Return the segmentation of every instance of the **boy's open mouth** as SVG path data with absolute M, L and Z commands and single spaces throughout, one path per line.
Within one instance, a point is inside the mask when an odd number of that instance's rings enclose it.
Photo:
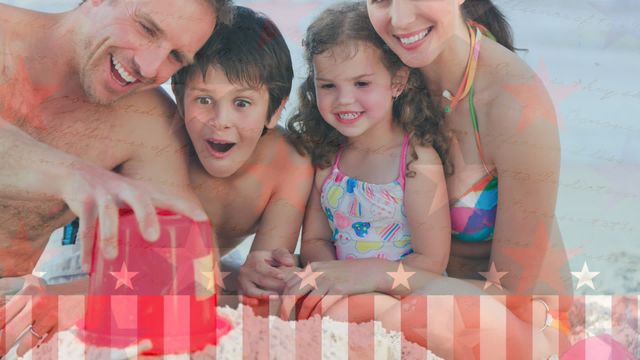
M 226 142 L 222 140 L 214 140 L 208 139 L 207 142 L 209 146 L 214 152 L 218 153 L 223 154 L 227 152 L 232 149 L 235 144 L 236 143 Z

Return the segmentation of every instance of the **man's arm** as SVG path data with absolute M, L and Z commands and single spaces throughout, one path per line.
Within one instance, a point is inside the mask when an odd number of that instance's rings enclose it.
M 102 231 L 99 235 L 100 245 L 104 247 L 106 256 L 115 256 L 117 251 L 115 232 L 116 234 L 118 219 L 117 208 L 124 206 L 130 206 L 134 211 L 142 232 L 147 239 L 156 239 L 160 232 L 153 206 L 165 207 L 199 220 L 206 220 L 206 214 L 193 203 L 160 191 L 153 191 L 142 184 L 125 178 L 82 159 L 66 153 L 36 140 L 14 125 L 9 120 L 0 117 L 0 198 L 10 199 L 31 200 L 62 199 L 80 219 L 79 238 L 86 244 L 91 244 L 94 236 L 96 220 L 100 219 Z M 88 264 L 92 246 L 83 246 L 83 263 Z
M 124 137 L 131 146 L 129 159 L 116 170 L 122 175 L 140 182 L 152 188 L 183 199 L 201 210 L 201 205 L 191 187 L 188 172 L 188 167 L 190 143 L 183 125 L 183 121 L 177 112 L 174 103 L 162 89 L 156 89 L 127 98 L 118 103 L 119 109 L 116 115 L 120 118 L 118 122 L 123 126 L 117 131 L 123 131 L 119 136 Z

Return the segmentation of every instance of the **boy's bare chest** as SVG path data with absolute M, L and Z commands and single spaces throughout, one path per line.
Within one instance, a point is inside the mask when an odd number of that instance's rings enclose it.
M 199 184 L 194 184 L 198 196 L 214 226 L 218 241 L 218 245 L 222 248 L 233 248 L 246 237 L 256 232 L 263 214 L 275 189 L 275 184 L 271 181 L 261 178 L 246 175 L 240 178 L 231 180 L 209 178 Z

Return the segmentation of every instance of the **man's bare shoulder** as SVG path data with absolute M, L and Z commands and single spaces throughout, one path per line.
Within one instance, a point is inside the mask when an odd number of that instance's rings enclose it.
M 114 113 L 119 118 L 128 120 L 131 119 L 142 119 L 146 121 L 165 121 L 170 124 L 176 110 L 175 104 L 168 94 L 161 88 L 158 88 L 136 93 L 119 100 L 111 106 Z
M 128 139 L 135 143 L 144 144 L 131 157 L 136 158 L 144 158 L 148 160 L 150 156 L 157 160 L 170 154 L 183 153 L 187 147 L 188 141 L 183 121 L 176 111 L 175 103 L 163 89 L 159 88 L 135 94 L 119 101 L 111 106 L 118 126 L 114 127 L 120 136 Z

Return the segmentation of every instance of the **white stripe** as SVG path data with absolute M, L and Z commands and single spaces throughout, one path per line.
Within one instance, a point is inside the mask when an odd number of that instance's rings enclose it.
M 58 315 L 60 324 L 68 324 L 72 321 L 75 320 L 68 310 L 73 306 L 75 314 L 82 314 L 82 318 L 80 326 L 83 327 L 85 308 L 85 295 L 65 295 L 58 297 Z M 70 357 L 69 350 L 65 345 L 70 341 L 64 341 L 63 338 L 62 333 L 58 333 L 56 337 L 57 341 L 58 356 L 57 359 L 64 359 Z M 76 353 L 85 354 L 85 343 L 77 339 L 77 344 L 73 344 L 77 347 L 73 352 Z M 72 331 L 77 332 L 77 327 Z M 68 332 L 64 335 L 69 336 Z M 79 326 L 77 322 L 75 326 Z
M 290 321 L 284 322 L 280 320 L 279 313 L 281 302 L 278 296 L 272 296 L 269 301 L 269 331 L 269 359 L 280 359 L 295 358 L 296 340 L 295 321 Z M 284 295 L 281 297 L 286 298 L 293 303 L 295 300 L 295 295 Z
M 401 337 L 393 338 L 392 342 L 389 336 L 385 334 L 390 332 L 383 328 L 380 322 L 376 322 L 374 325 L 374 333 L 375 347 L 374 356 L 375 360 L 396 359 L 400 359 L 402 352 L 402 342 Z M 388 300 L 388 295 L 378 295 L 374 297 L 374 304 L 375 318 L 378 319 L 382 318 L 384 312 L 385 317 L 389 316 L 396 319 L 401 319 L 402 306 L 393 306 L 389 309 L 387 308 Z M 377 304 L 378 299 L 381 299 L 381 304 Z M 424 314 L 425 318 L 426 320 L 426 314 Z
M 243 333 L 244 329 L 243 320 L 243 310 L 244 306 L 239 303 L 235 311 L 236 311 L 238 324 L 234 324 L 233 320 L 228 319 L 235 328 L 231 330 L 238 329 L 235 338 L 233 339 L 236 344 L 237 342 L 238 355 L 241 359 L 243 355 Z M 216 359 L 225 359 L 224 357 L 223 346 L 216 346 Z M 230 352 L 227 347 L 226 353 Z M 230 348 L 235 348 L 234 346 Z
M 453 350 L 454 328 L 454 297 L 449 295 L 432 295 L 428 297 L 427 308 L 427 318 L 428 316 L 427 327 L 432 330 L 427 332 L 427 339 L 429 344 L 437 343 L 442 344 L 442 348 L 448 349 L 450 351 L 438 355 L 446 359 L 452 359 L 454 356 Z M 445 340 L 450 344 L 444 344 Z M 434 337 L 438 334 L 437 338 Z M 433 329 L 437 329 L 435 332 Z
M 612 333 L 611 306 L 612 297 L 607 295 L 593 295 L 589 296 L 585 296 L 585 335 L 588 337 L 605 333 L 610 334 Z
M 164 308 L 163 326 L 165 342 L 170 341 L 184 349 L 190 349 L 190 337 L 189 337 L 191 329 L 190 318 L 190 310 L 189 295 L 166 295 L 168 296 L 163 296 Z M 175 334 L 176 336 L 171 336 Z
M 337 322 L 325 317 L 322 320 L 322 359 L 348 360 L 349 347 L 348 346 L 349 331 L 348 323 L 344 322 Z M 324 297 L 328 300 L 334 297 L 342 298 L 340 295 L 327 295 Z
M 612 297 L 605 295 L 593 295 L 591 296 L 585 296 L 585 337 L 587 338 L 598 335 L 612 333 L 611 306 Z M 601 341 L 595 340 L 587 343 L 585 350 L 585 355 L 587 359 L 595 359 L 598 355 L 602 353 L 602 349 L 604 345 Z
M 502 359 L 506 359 L 507 355 L 506 350 L 507 346 L 506 341 L 507 313 L 506 307 L 499 304 L 506 304 L 506 296 L 492 296 L 484 295 L 480 297 L 480 329 L 488 329 L 488 331 L 480 331 L 480 359 L 493 359 L 497 360 Z

